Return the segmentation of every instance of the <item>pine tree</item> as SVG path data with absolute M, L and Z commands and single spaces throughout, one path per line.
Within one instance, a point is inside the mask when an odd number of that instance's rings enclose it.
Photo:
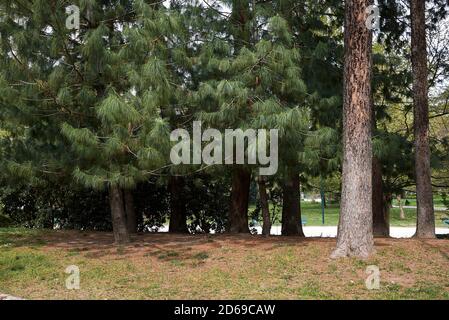
M 372 191 L 373 235 L 374 236 L 388 237 L 390 233 L 389 216 L 389 205 L 384 196 L 384 185 L 382 177 L 382 168 L 381 161 L 373 151 L 372 168 Z M 377 128 L 377 121 L 376 116 L 374 90 L 372 89 L 370 97 L 371 114 L 372 118 L 372 131 L 375 135 Z M 370 66 L 372 72 L 370 81 L 373 83 L 374 71 L 373 58 L 371 55 Z M 372 38 L 369 45 L 372 47 Z
M 218 59 L 216 54 L 216 67 L 221 74 L 216 77 L 226 79 L 219 82 L 215 80 L 206 82 L 201 85 L 197 94 L 198 104 L 222 106 L 212 111 L 200 113 L 200 119 L 212 127 L 226 128 L 239 127 L 244 129 L 251 128 L 279 129 L 280 151 L 279 157 L 282 163 L 296 169 L 300 152 L 296 149 L 305 138 L 309 125 L 308 115 L 306 102 L 307 90 L 301 78 L 300 70 L 298 66 L 300 56 L 297 49 L 293 47 L 285 19 L 275 16 L 265 22 L 268 26 L 266 34 L 261 35 L 261 39 L 254 47 L 242 48 L 236 57 L 227 57 L 225 51 L 222 59 Z M 234 215 L 240 226 L 247 225 L 246 211 L 247 203 L 247 190 L 249 186 L 250 176 L 246 173 L 250 168 L 238 171 L 234 170 L 233 175 L 234 180 L 233 188 L 243 192 L 236 192 L 235 207 L 246 214 Z M 286 212 L 293 212 L 293 219 L 287 219 L 296 231 L 289 234 L 300 234 L 299 197 L 299 186 L 298 186 L 296 203 L 286 207 Z M 217 42 L 214 47 L 222 48 Z M 203 54 L 210 54 L 211 50 Z M 239 176 L 246 176 L 240 180 Z
M 249 233 L 248 222 L 248 210 L 251 174 L 247 168 L 241 167 L 234 168 L 232 173 L 231 200 L 229 216 L 229 231 L 232 233 Z M 231 30 L 234 42 L 233 47 L 235 54 L 239 54 L 241 49 L 245 47 L 251 47 L 251 19 L 251 14 L 249 2 L 242 0 L 232 0 L 232 12 L 230 16 L 231 26 Z
M 79 3 L 82 14 L 80 30 L 70 30 L 65 27 L 66 15 L 64 1 L 54 2 L 34 1 L 31 8 L 23 8 L 15 3 L 5 5 L 10 17 L 16 15 L 25 22 L 19 27 L 15 21 L 6 21 L 13 43 L 6 43 L 8 38 L 3 36 L 4 46 L 9 45 L 18 48 L 9 50 L 8 67 L 24 69 L 14 77 L 7 73 L 6 86 L 10 87 L 15 83 L 25 83 L 17 91 L 26 103 L 15 119 L 24 124 L 27 114 L 39 114 L 37 123 L 42 126 L 40 132 L 64 145 L 60 152 L 52 151 L 52 156 L 55 160 L 54 170 L 72 176 L 78 182 L 90 188 L 109 188 L 115 238 L 116 242 L 125 243 L 129 240 L 127 225 L 135 231 L 135 225 L 126 221 L 126 214 L 132 217 L 130 193 L 124 190 L 134 188 L 137 182 L 146 179 L 167 163 L 166 150 L 169 146 L 168 127 L 161 114 L 163 109 L 167 109 L 180 93 L 178 87 L 171 82 L 172 76 L 168 70 L 166 60 L 171 53 L 166 42 L 159 41 L 165 37 L 169 39 L 179 32 L 175 14 L 168 16 L 155 2 L 135 1 L 83 1 Z M 31 161 L 32 166 L 41 170 L 42 161 Z M 29 44 L 31 40 L 34 46 L 30 51 Z
M 288 159 L 283 183 L 284 195 L 283 226 L 284 234 L 302 234 L 301 225 L 298 230 L 300 211 L 299 192 L 294 191 L 295 196 L 291 196 L 292 192 L 291 185 L 298 185 L 300 177 L 306 183 L 306 177 L 320 176 L 325 177 L 338 167 L 336 164 L 339 159 L 339 142 L 335 139 L 341 126 L 341 120 L 335 117 L 336 112 L 341 108 L 341 89 L 338 84 L 341 80 L 341 69 L 339 59 L 341 48 L 339 43 L 340 35 L 338 31 L 339 20 L 342 15 L 339 2 L 319 1 L 306 1 L 300 2 L 288 0 L 274 1 L 274 10 L 280 14 L 288 23 L 294 45 L 301 48 L 301 60 L 296 63 L 301 66 L 302 78 L 306 88 L 311 94 L 307 102 L 310 113 L 309 118 L 311 131 L 306 139 L 298 137 L 292 141 L 298 141 L 286 150 L 293 155 L 299 152 L 301 159 Z M 333 134 L 334 139 L 328 139 Z M 304 140 L 303 144 L 297 142 Z M 297 130 L 302 131 L 298 126 Z
M 371 176 L 372 168 L 371 123 L 372 119 L 371 112 L 371 73 L 370 69 L 371 51 L 370 40 L 371 32 L 366 26 L 367 15 L 366 10 L 371 2 L 364 0 L 354 0 L 345 2 L 345 59 L 344 80 L 343 151 L 342 193 L 340 219 L 338 228 L 337 246 L 331 257 L 354 256 L 365 257 L 370 255 L 373 249 L 372 218 L 372 189 Z
M 199 106 L 198 118 L 209 127 L 222 129 L 231 128 L 246 130 L 250 125 L 251 115 L 247 91 L 236 73 L 236 68 L 232 67 L 233 60 L 237 60 L 237 56 L 242 56 L 251 46 L 251 25 L 252 13 L 248 2 L 239 0 L 227 2 L 232 10 L 228 22 L 220 15 L 219 8 L 214 8 L 210 11 L 215 13 L 216 21 L 207 27 L 214 26 L 205 37 L 204 44 L 199 50 L 198 63 L 200 83 L 196 91 L 193 104 Z M 230 204 L 228 219 L 228 231 L 232 233 L 249 233 L 248 222 L 248 208 L 251 173 L 250 168 L 243 165 L 234 165 L 230 170 L 231 187 Z M 233 162 L 232 158 L 227 160 Z
M 414 126 L 415 150 L 415 169 L 417 200 L 417 225 L 416 236 L 419 238 L 435 238 L 435 221 L 431 180 L 430 154 L 429 141 L 428 81 L 427 54 L 426 41 L 425 0 L 410 0 L 411 24 L 411 56 L 413 75 Z

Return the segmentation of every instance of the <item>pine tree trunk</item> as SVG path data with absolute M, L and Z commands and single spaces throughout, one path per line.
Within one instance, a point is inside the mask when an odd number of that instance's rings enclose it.
M 171 212 L 170 214 L 169 233 L 188 233 L 187 222 L 186 206 L 185 199 L 183 195 L 185 182 L 183 177 L 172 176 L 169 181 L 170 199 L 170 208 Z
M 269 236 L 271 232 L 271 222 L 269 208 L 268 197 L 266 187 L 266 182 L 264 177 L 260 176 L 258 179 L 259 193 L 260 200 L 262 213 L 263 217 L 263 221 L 262 234 L 266 236 Z
M 415 172 L 417 200 L 417 224 L 416 237 L 421 238 L 435 238 L 435 222 L 432 193 L 431 178 L 430 155 L 429 141 L 428 98 L 428 83 L 427 78 L 428 74 L 427 61 L 426 36 L 425 23 L 425 0 L 410 0 L 411 20 L 411 48 L 412 52 L 411 57 L 412 62 L 413 84 L 414 122 L 415 154 Z
M 134 200 L 133 194 L 131 190 L 124 189 L 126 190 L 123 191 L 124 197 L 125 208 L 126 214 L 126 218 L 128 231 L 131 235 L 137 233 L 137 218 L 135 213 Z
M 389 222 L 389 204 L 385 200 L 382 176 L 382 165 L 380 160 L 373 154 L 372 167 L 372 201 L 373 223 L 373 235 L 376 237 L 389 237 L 390 232 L 389 231 L 390 227 Z M 374 94 L 371 89 L 370 100 L 372 123 L 372 129 L 375 133 L 377 129 Z M 373 70 L 373 60 L 371 54 L 370 61 L 370 69 Z M 372 37 L 370 37 L 369 45 L 372 49 Z M 371 71 L 371 82 L 373 75 Z
M 234 49 L 236 54 L 239 52 L 242 47 L 249 45 L 251 40 L 250 9 L 250 2 L 246 0 L 232 0 L 232 9 L 230 22 L 232 22 L 233 26 Z
M 116 244 L 126 244 L 130 242 L 130 239 L 127 227 L 126 219 L 126 215 L 124 206 L 124 202 L 122 190 L 116 186 L 110 186 L 109 190 L 109 194 L 112 220 L 114 239 Z
M 372 180 L 372 146 L 371 139 L 372 121 L 370 97 L 371 93 L 371 72 L 370 68 L 371 52 L 371 32 L 365 24 L 368 17 L 366 10 L 371 2 L 367 0 L 346 0 L 345 5 L 345 54 L 343 108 L 343 151 L 341 209 L 338 229 L 337 246 L 331 257 L 335 258 L 349 256 L 367 257 L 373 252 Z
M 234 168 L 232 172 L 232 180 L 231 193 L 230 197 L 231 201 L 229 215 L 229 224 L 228 231 L 231 233 L 249 233 L 248 220 L 248 207 L 250 188 L 251 174 L 243 168 Z M 232 30 L 233 40 L 234 54 L 238 55 L 239 51 L 245 46 L 250 45 L 251 38 L 250 27 L 250 2 L 243 0 L 232 0 L 231 3 L 232 8 L 230 20 L 233 26 Z
M 305 237 L 302 228 L 301 214 L 300 199 L 300 183 L 299 176 L 295 171 L 289 170 L 284 179 L 283 188 L 283 196 L 282 219 L 282 226 L 281 231 L 282 235 L 287 236 L 300 236 Z
M 372 177 L 373 191 L 372 199 L 373 221 L 373 232 L 374 236 L 379 237 L 389 237 L 389 212 L 388 203 L 386 203 L 383 188 L 382 174 L 382 170 L 380 162 L 376 157 L 373 157 L 372 168 Z
M 229 216 L 229 233 L 249 233 L 248 220 L 248 206 L 249 200 L 250 186 L 251 174 L 247 170 L 240 168 L 234 168 L 232 175 L 232 179 L 231 202 Z

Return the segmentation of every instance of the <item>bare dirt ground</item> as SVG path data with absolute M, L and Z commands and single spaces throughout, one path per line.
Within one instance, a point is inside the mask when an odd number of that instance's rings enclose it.
M 367 261 L 351 258 L 333 260 L 328 257 L 335 246 L 335 239 L 284 237 L 268 237 L 245 235 L 189 235 L 149 234 L 133 236 L 133 242 L 126 246 L 114 246 L 111 233 L 64 231 L 49 231 L 30 234 L 15 233 L 3 235 L 0 253 L 0 292 L 31 299 L 449 299 L 449 240 L 375 239 L 376 252 Z M 69 275 L 63 272 L 68 265 L 77 265 L 80 271 L 80 290 L 67 290 L 64 282 Z M 369 265 L 378 266 L 380 271 L 380 289 L 368 290 L 364 282 L 368 276 L 366 270 Z

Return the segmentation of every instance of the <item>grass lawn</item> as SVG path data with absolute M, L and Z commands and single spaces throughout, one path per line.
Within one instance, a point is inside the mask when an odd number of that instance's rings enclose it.
M 148 234 L 135 236 L 131 245 L 120 247 L 112 245 L 112 235 L 108 233 L 94 232 L 29 230 L 0 228 L 0 292 L 30 299 L 217 299 L 369 299 L 449 299 L 449 240 L 375 239 L 376 253 L 368 260 L 350 259 L 332 260 L 328 258 L 335 245 L 335 239 L 308 239 L 277 237 L 214 235 L 190 235 Z M 66 290 L 64 269 L 70 265 L 77 265 L 80 269 L 80 290 Z M 368 290 L 365 286 L 367 265 L 377 265 L 380 269 L 381 286 L 379 290 Z
M 322 225 L 321 207 L 320 203 L 306 202 L 301 202 L 302 217 L 306 222 L 306 226 L 318 226 Z M 391 226 L 400 226 L 405 227 L 416 226 L 416 209 L 404 209 L 406 219 L 400 219 L 400 208 L 390 208 L 390 222 Z M 325 209 L 325 226 L 334 226 L 338 225 L 339 209 L 340 211 L 339 204 L 329 204 Z M 443 218 L 449 218 L 449 211 L 435 211 L 435 221 L 437 227 L 448 227 L 442 221 Z M 277 212 L 277 216 L 275 224 L 280 224 L 281 208 Z M 250 211 L 254 209 L 253 206 Z
M 435 194 L 433 198 L 434 206 L 439 207 L 445 207 L 445 205 L 441 196 L 436 195 Z M 412 206 L 416 206 L 416 198 L 410 197 L 401 200 L 403 205 Z M 393 205 L 398 205 L 398 201 L 395 199 L 393 199 Z

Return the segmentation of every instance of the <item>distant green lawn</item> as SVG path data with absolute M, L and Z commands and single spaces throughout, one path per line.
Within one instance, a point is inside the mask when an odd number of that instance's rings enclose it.
M 406 199 L 402 199 L 402 204 L 405 206 L 416 206 L 416 198 L 414 197 L 407 197 Z M 434 196 L 434 200 L 433 198 L 435 208 L 436 207 L 445 207 L 445 205 L 441 196 Z M 395 198 L 393 201 L 393 205 L 397 206 L 398 204 L 398 202 Z
M 322 226 L 322 220 L 321 207 L 320 203 L 306 202 L 301 202 L 302 219 L 306 222 L 306 226 Z M 400 208 L 390 208 L 390 226 L 402 226 L 404 227 L 415 226 L 416 222 L 416 209 L 404 209 L 405 215 L 405 220 L 400 219 Z M 328 204 L 324 211 L 325 221 L 324 226 L 334 226 L 338 225 L 339 209 L 340 211 L 339 204 Z M 435 211 L 436 221 L 436 226 L 441 227 L 448 227 L 442 221 L 443 218 L 449 218 L 449 211 Z M 280 224 L 281 208 L 277 208 L 275 225 Z M 250 208 L 250 212 L 254 210 L 254 206 Z M 271 212 L 274 210 L 271 206 Z

